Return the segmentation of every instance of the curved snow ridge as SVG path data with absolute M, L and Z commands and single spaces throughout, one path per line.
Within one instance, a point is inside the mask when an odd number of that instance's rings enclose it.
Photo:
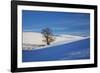
M 89 38 L 90 37 L 86 37 L 78 36 L 74 35 L 62 34 L 55 36 L 56 35 L 52 36 L 55 38 L 55 41 L 51 42 L 50 45 L 46 45 L 46 42 L 41 41 L 43 40 L 43 35 L 41 33 L 37 32 L 23 32 L 23 50 L 33 50 L 42 49 L 55 46 L 61 45 L 73 42 L 85 39 Z
M 44 49 L 47 48 L 57 46 L 67 44 L 78 41 L 88 39 L 90 37 L 84 37 L 82 38 L 82 37 L 77 39 L 66 41 L 61 42 L 57 43 L 54 43 L 50 45 L 47 45 L 42 47 L 31 49 L 32 50 Z

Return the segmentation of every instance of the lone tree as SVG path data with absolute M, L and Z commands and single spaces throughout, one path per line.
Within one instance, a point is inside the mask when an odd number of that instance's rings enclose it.
M 46 28 L 42 29 L 41 35 L 42 34 L 44 38 L 44 40 L 42 41 L 46 42 L 47 45 L 51 45 L 49 44 L 55 40 L 55 37 L 54 39 L 53 34 L 50 28 Z

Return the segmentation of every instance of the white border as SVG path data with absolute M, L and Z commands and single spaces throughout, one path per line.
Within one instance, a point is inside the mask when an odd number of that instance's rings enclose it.
M 17 11 L 18 15 L 17 13 L 18 17 L 18 22 L 17 26 L 18 24 L 17 28 L 18 26 L 17 33 L 18 31 L 17 40 L 18 38 L 17 42 L 18 40 L 17 46 L 18 44 L 17 53 L 18 58 L 17 61 L 18 63 L 17 64 L 18 68 L 33 67 L 49 66 L 66 65 L 70 65 L 85 64 L 93 64 L 94 62 L 94 10 L 90 9 L 84 9 L 70 8 L 65 8 L 51 7 L 46 7 L 40 6 L 42 7 L 38 6 L 27 6 L 19 5 L 18 8 L 18 13 Z M 51 11 L 66 12 L 73 12 L 86 13 L 90 13 L 90 26 L 91 24 L 90 29 L 90 38 L 91 38 L 90 42 L 91 40 L 90 45 L 91 45 L 90 48 L 91 48 L 90 51 L 90 60 L 75 60 L 71 61 L 73 60 L 70 60 L 66 61 L 68 60 L 64 61 L 52 61 L 38 62 L 24 62 L 23 64 L 22 59 L 22 10 L 36 10 L 41 11 L 39 10 L 44 11 Z

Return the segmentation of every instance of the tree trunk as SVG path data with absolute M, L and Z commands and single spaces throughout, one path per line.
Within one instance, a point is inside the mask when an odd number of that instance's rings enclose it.
M 50 45 L 50 42 L 48 40 L 49 38 L 47 36 L 46 41 L 47 39 L 47 45 Z
M 48 43 L 47 41 L 47 45 L 50 45 L 49 41 Z

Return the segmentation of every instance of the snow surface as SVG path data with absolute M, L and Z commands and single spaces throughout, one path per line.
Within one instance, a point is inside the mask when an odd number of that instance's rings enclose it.
M 73 42 L 80 40 L 82 40 L 87 38 L 89 37 L 85 37 L 70 35 L 64 35 L 66 34 L 62 35 L 57 35 L 53 37 L 55 37 L 55 41 L 51 42 L 50 45 L 46 45 L 46 43 L 42 41 L 43 39 L 43 35 L 41 33 L 33 32 L 23 32 L 23 50 L 32 50 L 41 49 L 54 46 L 60 45 Z
M 28 50 L 22 50 L 22 62 L 33 62 L 48 61 L 55 61 L 60 60 L 58 61 L 65 60 L 80 60 L 85 59 L 83 60 L 88 59 L 90 59 L 90 38 L 85 39 L 81 40 L 66 44 L 66 43 L 61 45 L 49 47 L 47 45 L 47 47 L 42 49 Z

